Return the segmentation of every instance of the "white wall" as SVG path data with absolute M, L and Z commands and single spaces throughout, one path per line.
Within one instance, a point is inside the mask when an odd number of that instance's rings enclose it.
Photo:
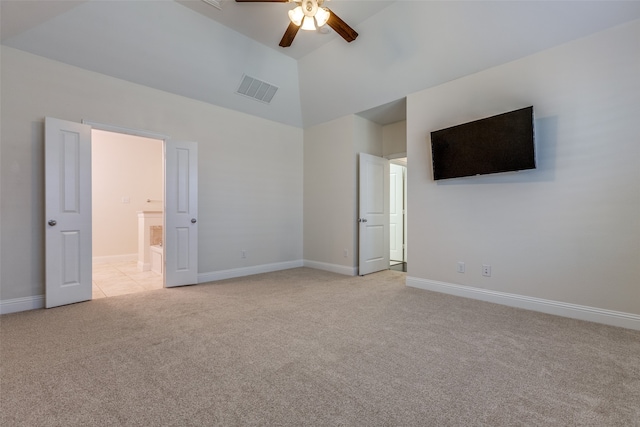
M 404 153 L 406 154 L 407 148 L 407 144 L 406 139 L 407 135 L 406 130 L 406 121 L 401 121 L 399 122 L 383 126 L 382 130 L 383 140 L 383 156 L 387 156 Z
M 547 51 L 410 95 L 407 100 L 408 177 L 409 243 L 408 275 L 416 279 L 471 287 L 629 313 L 640 314 L 640 24 L 636 21 Z M 432 177 L 429 133 L 433 130 L 530 105 L 534 106 L 538 162 L 537 170 L 508 174 L 434 182 Z M 492 278 L 481 277 L 482 263 L 492 264 Z M 466 274 L 456 273 L 457 261 L 466 261 Z
M 98 130 L 92 130 L 92 237 L 93 249 L 92 254 L 94 259 L 108 259 L 115 256 L 138 255 L 138 211 L 162 211 L 164 194 L 163 159 L 163 141 L 136 136 Z
M 382 130 L 379 125 L 355 115 L 350 115 L 323 124 L 310 127 L 304 130 L 304 257 L 306 265 L 347 274 L 355 274 L 358 261 L 357 244 L 357 193 L 358 153 L 363 152 L 380 156 L 382 152 Z M 345 249 L 349 255 L 344 256 Z
M 354 28 L 361 34 L 352 44 L 337 38 L 298 60 L 303 123 L 307 126 L 318 124 L 353 113 L 367 110 L 402 98 L 412 93 L 544 50 L 553 46 L 638 17 L 638 2 L 628 1 L 432 1 L 396 1 L 379 13 L 360 23 Z
M 274 50 L 207 17 L 210 7 L 199 2 L 155 1 L 79 1 L 77 5 L 66 12 L 48 20 L 44 11 L 40 25 L 6 39 L 3 35 L 2 44 L 88 70 L 96 71 L 121 79 L 256 116 L 294 126 L 301 126 L 300 98 L 297 61 L 285 55 L 282 49 Z M 235 94 L 244 73 L 277 86 L 278 90 L 269 105 Z M 20 20 L 19 8 L 3 8 L 3 24 L 12 19 L 11 12 Z M 185 6 L 184 2 L 195 9 L 201 6 L 204 14 Z M 286 22 L 286 11 L 282 16 Z
M 353 242 L 354 201 L 353 196 L 354 177 L 353 155 L 353 116 L 348 116 L 306 129 L 304 130 L 304 260 L 346 267 L 343 272 L 351 275 L 354 265 Z M 348 256 L 344 258 L 344 249 L 350 250 Z
M 199 273 L 205 275 L 214 272 L 302 260 L 302 130 L 69 66 L 3 46 L 1 52 L 1 146 L 2 154 L 1 221 L 2 249 L 0 288 L 2 301 L 44 294 L 44 263 L 43 118 L 49 116 L 78 122 L 85 118 L 91 121 L 164 134 L 176 139 L 197 141 L 199 145 Z M 241 259 L 240 250 L 247 250 L 247 259 Z

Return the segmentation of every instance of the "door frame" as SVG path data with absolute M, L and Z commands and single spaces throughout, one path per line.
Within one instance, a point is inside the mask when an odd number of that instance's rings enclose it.
M 390 216 L 389 191 L 390 174 L 389 167 L 389 159 L 366 153 L 359 153 L 358 158 L 358 275 L 361 276 L 383 270 L 388 270 L 390 266 L 389 260 L 390 250 L 389 240 L 390 236 L 389 227 Z M 368 172 L 376 172 L 381 181 L 381 187 L 376 185 L 376 179 L 371 180 Z M 372 170 L 371 166 L 382 167 L 379 171 Z M 377 198 L 376 194 L 380 195 L 381 199 Z
M 80 122 L 90 126 L 92 130 L 98 130 L 147 138 L 154 139 L 162 141 L 163 147 L 163 153 L 165 152 L 167 142 L 170 138 L 168 135 L 137 129 L 128 128 L 115 125 L 107 124 L 84 119 Z M 163 267 L 162 282 L 164 287 L 166 287 L 166 275 L 164 271 L 164 265 Z M 163 172 L 163 194 L 166 190 L 166 177 Z M 166 252 L 163 244 L 163 264 L 165 263 L 166 257 Z M 163 171 L 166 167 L 166 156 L 163 154 Z M 91 235 L 91 242 L 93 242 L 93 235 Z M 163 226 L 163 235 L 166 231 Z M 163 219 L 164 217 L 164 208 L 163 206 Z M 163 242 L 166 237 L 167 236 L 163 236 Z
M 166 162 L 165 156 L 164 155 L 166 146 L 167 136 L 155 133 L 109 125 L 82 120 L 82 123 L 91 127 L 91 143 L 93 144 L 93 130 L 108 132 L 112 134 L 116 134 L 142 138 L 153 139 L 157 143 L 162 144 L 161 151 L 162 149 L 162 192 L 165 193 L 166 182 L 166 178 L 164 173 Z M 138 268 L 143 269 L 141 259 L 140 248 L 135 252 L 138 256 Z M 163 273 L 162 278 L 163 288 L 165 284 L 165 278 Z M 164 225 L 164 208 L 161 216 Z M 164 246 L 163 249 L 162 260 L 164 260 L 165 255 Z M 93 162 L 93 151 L 92 149 L 91 158 Z M 92 187 L 92 198 L 93 200 L 93 184 Z M 93 242 L 93 233 L 90 240 Z M 147 270 L 149 267 L 147 264 Z

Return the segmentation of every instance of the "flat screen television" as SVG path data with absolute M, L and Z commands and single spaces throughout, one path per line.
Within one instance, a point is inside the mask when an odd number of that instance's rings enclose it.
M 536 168 L 533 117 L 533 106 L 528 107 L 459 125 L 431 132 L 432 157 L 434 180 L 516 171 Z

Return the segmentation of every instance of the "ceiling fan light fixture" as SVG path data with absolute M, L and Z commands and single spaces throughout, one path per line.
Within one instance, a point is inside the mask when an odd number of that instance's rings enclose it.
M 292 23 L 304 30 L 312 31 L 325 25 L 330 17 L 330 13 L 328 9 L 320 7 L 318 6 L 324 2 L 321 0 L 301 0 L 298 6 L 288 12 L 289 18 Z
M 312 31 L 316 29 L 315 23 L 314 22 L 314 18 L 309 16 L 304 16 L 302 23 L 301 29 L 304 30 Z
M 302 21 L 305 16 L 301 6 L 298 6 L 292 10 L 291 9 L 288 13 L 291 22 L 298 26 L 302 25 Z
M 295 8 L 288 11 L 288 15 L 290 22 L 279 44 L 283 48 L 291 46 L 294 39 L 299 30 L 316 31 L 325 34 L 331 31 L 328 27 L 332 29 L 346 41 L 351 42 L 358 38 L 358 33 L 330 10 L 323 6 L 326 0 L 234 0 L 237 2 L 266 2 L 289 3 L 296 3 Z
M 318 27 L 321 27 L 326 24 L 330 16 L 330 12 L 325 8 L 319 7 L 315 15 L 316 23 Z

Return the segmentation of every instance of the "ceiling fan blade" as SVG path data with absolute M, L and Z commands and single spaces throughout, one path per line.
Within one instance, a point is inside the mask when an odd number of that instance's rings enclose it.
M 329 10 L 330 14 L 327 24 L 337 33 L 341 36 L 348 42 L 350 42 L 356 39 L 359 34 L 354 30 L 333 12 L 334 11 Z
M 298 31 L 299 31 L 300 27 L 296 25 L 292 22 L 290 22 L 279 44 L 279 46 L 283 47 L 287 47 L 291 46 L 292 43 Z

